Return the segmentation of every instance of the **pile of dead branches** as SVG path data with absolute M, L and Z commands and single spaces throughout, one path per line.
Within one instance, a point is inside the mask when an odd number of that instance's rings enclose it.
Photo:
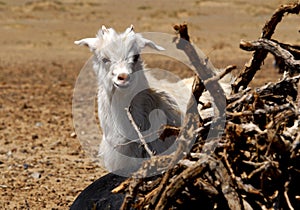
M 205 90 L 215 90 L 211 94 L 214 100 L 215 107 L 219 110 L 218 116 L 213 119 L 202 119 L 200 115 L 192 111 L 198 104 L 190 103 L 190 109 L 187 113 L 184 126 L 180 131 L 177 139 L 179 147 L 174 155 L 154 157 L 147 161 L 133 177 L 126 180 L 118 187 L 114 189 L 114 193 L 125 193 L 122 209 L 256 209 L 300 209 L 300 135 L 299 101 L 300 97 L 299 86 L 300 74 L 300 55 L 299 46 L 285 44 L 271 39 L 277 25 L 282 19 L 285 14 L 299 14 L 300 8 L 300 3 L 281 6 L 276 10 L 272 17 L 265 25 L 260 39 L 248 42 L 242 41 L 240 45 L 242 49 L 254 51 L 253 56 L 234 82 L 232 94 L 223 101 L 219 99 L 225 96 L 217 81 L 235 67 L 228 67 L 222 74 L 215 76 L 207 64 L 207 60 L 199 58 L 189 42 L 177 42 L 178 48 L 184 50 L 195 68 L 197 76 L 194 86 L 194 96 L 197 100 Z M 252 90 L 248 86 L 255 74 L 260 68 L 268 53 L 272 53 L 275 57 L 279 68 L 284 74 L 281 80 Z M 186 24 L 173 27 L 181 37 L 189 41 Z M 218 135 L 207 137 L 208 132 L 212 129 L 224 129 Z M 161 175 L 148 178 L 153 172 L 153 168 L 162 170 Z M 190 140 L 195 138 L 192 149 L 188 151 Z

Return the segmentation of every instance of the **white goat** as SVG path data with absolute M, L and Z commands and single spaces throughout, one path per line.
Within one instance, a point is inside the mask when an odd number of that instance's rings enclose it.
M 126 29 L 124 33 L 117 34 L 114 29 L 102 27 L 95 38 L 86 38 L 75 42 L 75 44 L 88 46 L 90 50 L 94 53 L 94 63 L 93 67 L 98 79 L 98 113 L 103 136 L 99 152 L 104 162 L 105 167 L 111 171 L 122 169 L 123 175 L 127 175 L 137 169 L 143 160 L 149 156 L 141 142 L 137 133 L 131 124 L 128 118 L 127 111 L 129 111 L 143 136 L 144 136 L 148 146 L 155 154 L 164 154 L 173 152 L 176 148 L 175 137 L 173 136 L 163 140 L 159 139 L 159 129 L 163 125 L 168 125 L 181 126 L 182 112 L 185 113 L 185 107 L 190 95 L 191 83 L 187 93 L 182 83 L 173 84 L 169 85 L 169 90 L 163 91 L 151 88 L 149 82 L 156 79 L 148 74 L 140 57 L 141 50 L 146 46 L 150 47 L 156 50 L 165 50 L 150 40 L 144 38 L 139 34 L 135 33 L 132 26 Z M 174 100 L 171 92 L 175 95 L 182 99 Z M 157 82 L 158 85 L 163 82 Z
M 169 125 L 180 126 L 182 118 L 181 111 L 175 101 L 166 93 L 162 91 L 150 88 L 148 81 L 145 75 L 145 71 L 143 62 L 140 57 L 141 49 L 147 46 L 157 50 L 164 50 L 162 47 L 134 32 L 132 26 L 127 29 L 124 33 L 119 34 L 110 28 L 108 29 L 103 26 L 99 31 L 96 38 L 86 38 L 75 42 L 75 44 L 88 46 L 94 54 L 94 63 L 93 67 L 96 73 L 98 80 L 98 113 L 103 136 L 99 152 L 103 159 L 105 167 L 112 172 L 120 169 L 125 170 L 124 173 L 129 173 L 137 169 L 144 158 L 149 156 L 144 147 L 142 146 L 137 133 L 129 121 L 126 109 L 129 111 L 143 136 L 144 136 L 148 146 L 155 154 L 170 153 L 174 151 L 175 147 L 174 143 L 175 137 L 170 137 L 163 140 L 159 139 L 158 129 L 163 125 Z M 152 81 L 155 78 L 150 76 Z

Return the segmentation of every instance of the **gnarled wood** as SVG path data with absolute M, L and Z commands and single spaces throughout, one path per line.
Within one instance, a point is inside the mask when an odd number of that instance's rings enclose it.
M 269 51 L 267 51 L 263 49 L 259 49 L 254 52 L 251 59 L 250 60 L 243 70 L 237 78 L 233 85 L 233 93 L 237 93 L 241 87 L 245 89 L 251 81 L 256 73 L 260 68 L 262 63 L 266 57 L 268 52 Z M 284 5 L 277 9 L 272 16 L 269 21 L 268 20 L 262 30 L 262 33 L 261 38 L 266 39 L 271 39 L 271 38 L 274 33 L 278 23 L 281 22 L 282 19 L 285 14 L 299 14 L 300 8 L 300 3 L 292 3 L 294 4 Z

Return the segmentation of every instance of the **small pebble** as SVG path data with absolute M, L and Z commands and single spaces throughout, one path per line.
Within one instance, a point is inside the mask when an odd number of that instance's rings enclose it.
M 40 122 L 36 122 L 35 125 L 36 127 L 40 127 L 44 125 Z
M 75 132 L 73 132 L 69 135 L 71 136 L 69 137 L 76 138 L 76 136 L 77 136 Z
M 33 179 L 37 179 L 41 178 L 41 174 L 39 172 L 35 172 L 31 174 L 31 177 L 35 178 Z
M 29 166 L 26 162 L 25 164 L 24 162 L 23 167 L 25 170 L 28 169 Z
M 11 150 L 7 152 L 7 156 L 10 157 L 12 156 L 12 151 Z

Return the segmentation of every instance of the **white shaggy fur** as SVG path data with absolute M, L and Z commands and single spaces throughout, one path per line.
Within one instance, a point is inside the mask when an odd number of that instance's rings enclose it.
M 98 82 L 98 113 L 103 135 L 102 141 L 100 146 L 99 153 L 102 157 L 106 168 L 111 171 L 122 169 L 123 175 L 127 175 L 137 169 L 145 158 L 149 157 L 149 155 L 142 146 L 137 134 L 129 120 L 126 111 L 128 109 L 139 128 L 151 150 L 158 154 L 164 154 L 173 152 L 176 148 L 175 137 L 170 137 L 164 140 L 160 140 L 158 132 L 162 125 L 169 125 L 180 126 L 183 118 L 182 113 L 185 113 L 186 105 L 190 96 L 191 88 L 191 84 L 188 88 L 183 88 L 186 81 L 182 81 L 172 84 L 165 81 L 159 81 L 150 74 L 152 73 L 145 68 L 143 62 L 140 57 L 141 50 L 146 46 L 150 47 L 157 50 L 165 50 L 153 42 L 144 38 L 139 34 L 135 33 L 132 26 L 125 30 L 125 32 L 119 34 L 110 28 L 108 29 L 103 26 L 99 31 L 96 37 L 83 39 L 75 42 L 75 44 L 88 46 L 94 55 L 94 63 L 93 67 L 97 76 Z M 157 89 L 150 88 L 155 86 Z
M 139 56 L 142 49 L 147 46 L 157 50 L 163 50 L 163 48 L 137 34 L 133 31 L 133 27 L 128 28 L 124 33 L 118 34 L 112 29 L 107 29 L 103 26 L 99 31 L 96 38 L 87 38 L 75 42 L 75 44 L 88 46 L 94 54 L 94 69 L 98 79 L 98 109 L 100 124 L 103 132 L 103 136 L 99 152 L 103 159 L 105 167 L 111 171 L 122 169 L 124 174 L 134 171 L 140 164 L 149 155 L 142 146 L 137 134 L 129 121 L 126 111 L 128 109 L 146 140 L 151 150 L 158 154 L 174 152 L 174 136 L 164 140 L 159 140 L 157 132 L 162 125 L 169 125 L 180 126 L 182 117 L 178 104 L 169 95 L 162 91 L 151 89 L 146 76 L 147 72 L 144 68 L 143 63 Z M 155 84 L 155 78 L 149 75 L 149 80 Z

